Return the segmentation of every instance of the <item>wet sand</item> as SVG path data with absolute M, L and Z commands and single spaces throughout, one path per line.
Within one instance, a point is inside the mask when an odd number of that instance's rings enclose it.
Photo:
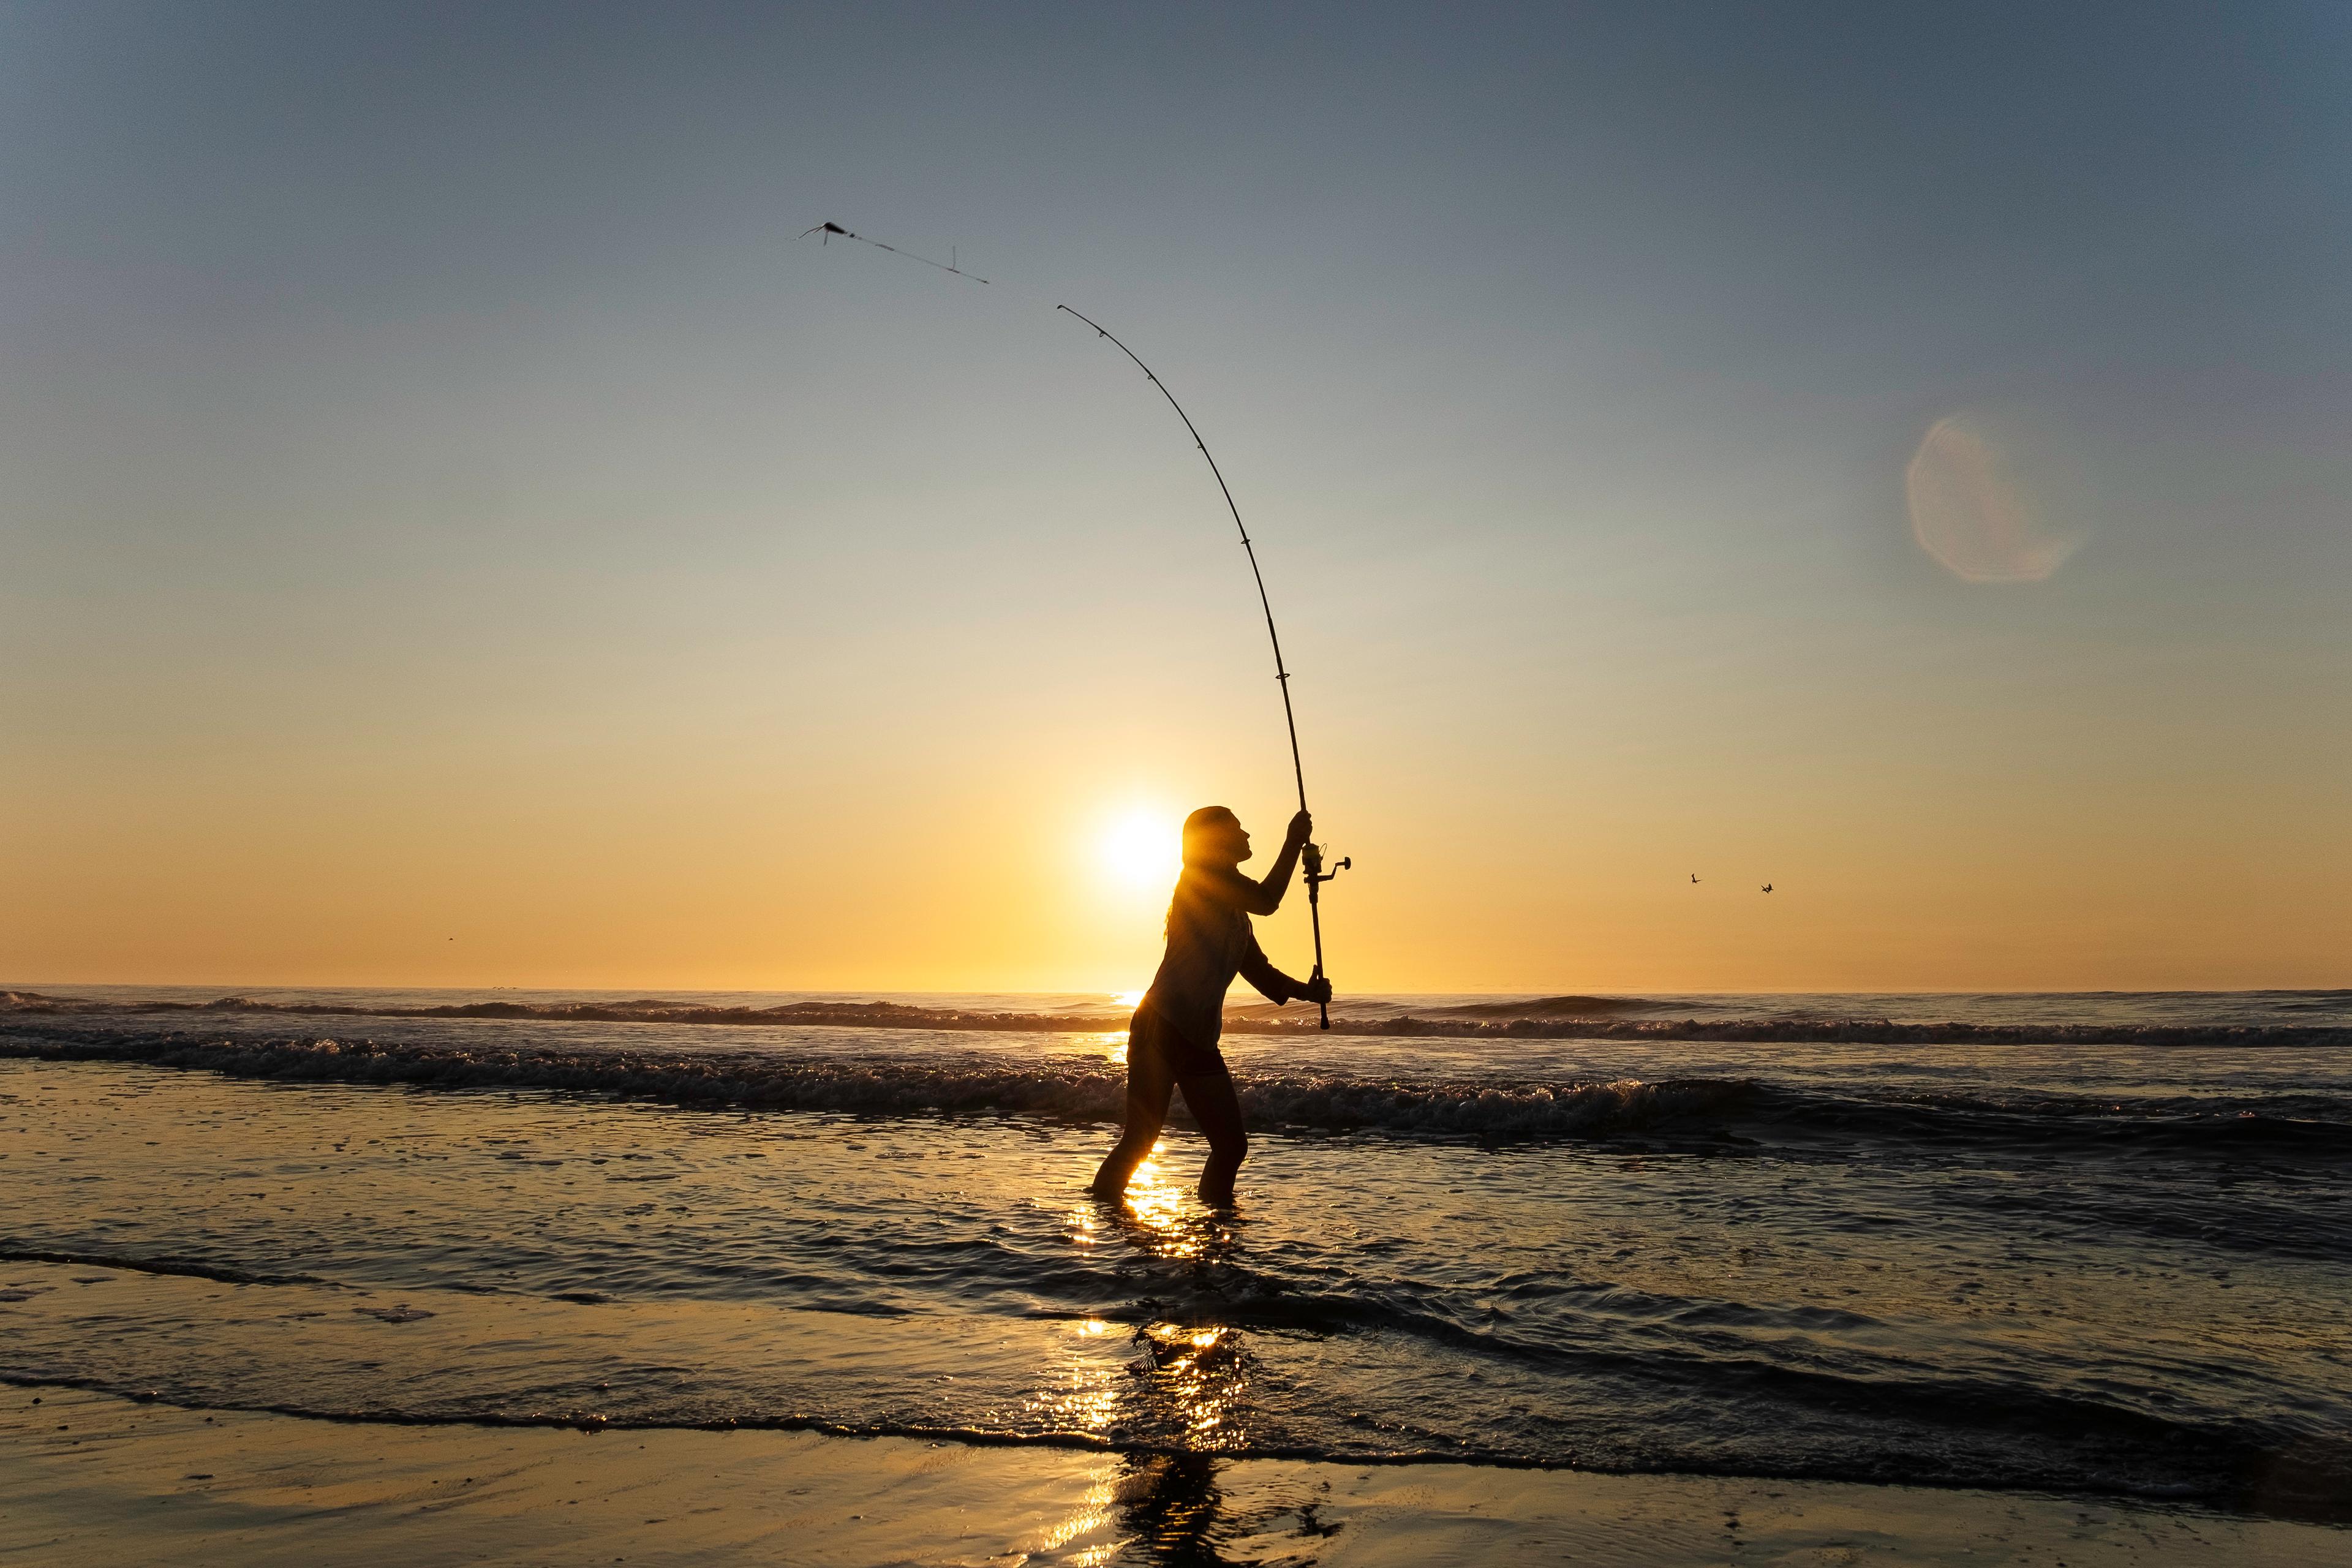
M 1165 1562 L 1423 1565 L 1507 1563 L 2050 1565 L 2226 1562 L 2249 1568 L 2352 1564 L 2352 1530 L 2015 1493 L 1675 1477 L 1631 1477 L 1443 1465 L 1369 1467 L 1263 1460 L 1181 1461 L 1121 1454 L 759 1432 L 643 1431 L 352 1425 L 240 1412 L 206 1413 L 65 1389 L 0 1388 L 0 1562 L 49 1564 L 624 1563 L 1088 1564 Z

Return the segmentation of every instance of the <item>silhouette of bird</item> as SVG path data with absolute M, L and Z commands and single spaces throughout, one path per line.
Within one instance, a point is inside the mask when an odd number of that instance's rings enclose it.
M 1769 883 L 1763 885 L 1761 889 L 1764 893 L 1770 894 L 1773 890 L 1772 884 Z
M 1694 872 L 1690 877 L 1690 880 L 1692 884 L 1696 884 L 1701 880 Z

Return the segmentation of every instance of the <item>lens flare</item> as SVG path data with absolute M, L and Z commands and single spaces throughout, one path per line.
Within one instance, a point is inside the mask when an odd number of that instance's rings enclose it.
M 1922 549 L 1955 575 L 1973 584 L 2010 584 L 2044 581 L 2081 547 L 2084 536 L 2053 525 L 2018 475 L 2011 443 L 2003 440 L 1975 416 L 1965 414 L 1941 419 L 1927 432 L 1906 473 L 1906 496 L 1914 536 Z

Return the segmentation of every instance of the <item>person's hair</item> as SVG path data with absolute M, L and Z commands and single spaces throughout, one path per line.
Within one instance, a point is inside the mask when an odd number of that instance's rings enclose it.
M 1193 811 L 1184 821 L 1182 836 L 1182 856 L 1187 864 L 1192 863 L 1198 858 L 1202 841 L 1213 835 L 1221 837 L 1223 829 L 1238 830 L 1240 826 L 1237 817 L 1229 808 L 1220 805 L 1211 805 Z

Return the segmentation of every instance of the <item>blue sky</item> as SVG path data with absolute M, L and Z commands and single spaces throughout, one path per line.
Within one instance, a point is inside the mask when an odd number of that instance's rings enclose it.
M 1066 300 L 1119 331 L 1187 400 L 1256 531 L 1294 666 L 1318 815 L 1363 867 L 1338 918 L 1366 985 L 1442 989 L 2346 984 L 2349 640 L 2352 16 L 2332 5 L 1486 7 L 9 6 L 0 10 L 0 335 L 12 366 L 0 427 L 0 855 L 29 898 L 0 930 L 7 978 L 1114 986 L 1151 957 L 1153 895 L 1106 892 L 1086 865 L 1101 819 L 1226 800 L 1268 829 L 1286 809 L 1286 755 L 1244 570 L 1205 473 L 1141 379 L 1050 306 Z M 1919 548 L 1906 465 L 1943 419 L 1986 433 L 2008 494 L 2077 547 L 2042 582 L 1967 583 Z M 825 218 L 997 279 L 986 289 L 865 248 L 793 237 Z

